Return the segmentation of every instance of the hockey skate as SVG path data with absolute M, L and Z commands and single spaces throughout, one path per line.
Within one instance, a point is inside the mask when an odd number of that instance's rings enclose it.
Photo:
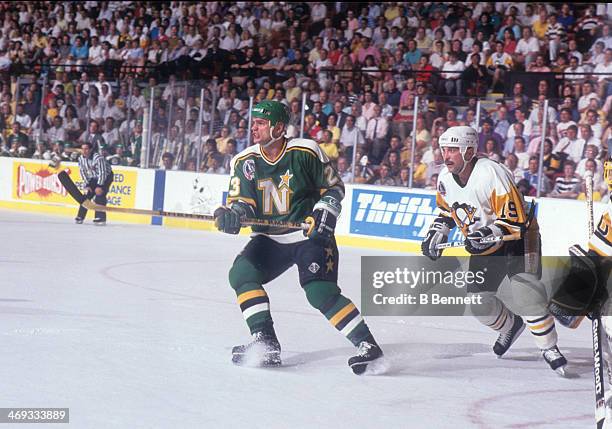
M 245 345 L 239 345 L 232 348 L 232 362 L 237 365 L 253 367 L 269 367 L 280 366 L 282 363 L 280 355 L 281 351 L 281 347 L 277 339 L 275 334 L 271 334 L 262 332 L 258 332 L 253 335 L 254 340 L 250 343 Z
M 76 217 L 75 219 L 75 223 L 78 224 L 83 224 L 84 219 L 79 217 Z
M 348 359 L 348 365 L 355 374 L 360 375 L 364 373 L 373 362 L 383 357 L 383 353 L 378 344 L 372 339 L 368 339 L 361 342 L 358 347 L 358 354 Z
M 518 338 L 525 328 L 525 324 L 520 316 L 514 314 L 514 322 L 512 326 L 508 331 L 504 333 L 500 333 L 493 347 L 493 351 L 499 358 L 507 352 L 510 347 Z
M 93 220 L 93 224 L 98 226 L 102 226 L 106 225 L 106 220 L 98 218 L 96 218 Z
M 542 354 L 545 360 L 553 370 L 563 377 L 567 376 L 565 369 L 566 364 L 567 366 L 567 360 L 559 350 L 557 346 L 553 347 L 548 349 L 542 350 Z

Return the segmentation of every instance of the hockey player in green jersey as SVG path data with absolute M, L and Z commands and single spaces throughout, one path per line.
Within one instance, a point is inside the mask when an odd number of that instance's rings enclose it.
M 237 300 L 253 338 L 250 344 L 233 347 L 233 363 L 255 366 L 275 366 L 281 364 L 281 348 L 273 326 L 268 296 L 262 285 L 273 280 L 295 264 L 298 268 L 300 284 L 310 304 L 317 309 L 358 348 L 358 353 L 347 361 L 355 374 L 363 374 L 370 363 L 382 357 L 382 352 L 356 306 L 342 294 L 337 284 L 339 256 L 334 236 L 334 231 L 344 195 L 344 185 L 325 154 L 315 141 L 297 138 L 289 140 L 284 136 L 290 116 L 285 106 L 279 102 L 266 100 L 259 103 L 252 110 L 252 136 L 254 144 L 235 156 L 231 163 L 230 181 L 227 204 L 215 211 L 215 224 L 219 230 L 231 234 L 238 234 L 243 218 L 253 218 L 308 223 L 309 231 L 298 231 L 268 226 L 253 226 L 251 239 L 235 260 L 229 272 L 229 281 L 237 296 Z

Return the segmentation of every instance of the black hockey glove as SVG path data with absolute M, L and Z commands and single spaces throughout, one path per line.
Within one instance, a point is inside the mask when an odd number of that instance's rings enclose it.
M 325 196 L 315 204 L 312 214 L 305 219 L 305 223 L 309 224 L 309 229 L 303 232 L 305 235 L 316 242 L 323 244 L 327 243 L 333 239 L 337 218 L 341 211 L 341 205 L 339 200 L 331 196 Z
M 504 234 L 502 230 L 499 226 L 493 224 L 489 226 L 482 227 L 467 235 L 465 245 L 466 250 L 471 254 L 480 254 L 499 244 Z
M 577 244 L 569 248 L 570 260 L 570 269 L 566 276 L 560 281 L 548 307 L 551 314 L 562 324 L 567 327 L 576 328 L 584 316 L 598 316 L 602 306 L 608 299 L 607 289 L 599 280 L 601 259 L 592 251 L 587 251 Z
M 215 225 L 218 230 L 230 234 L 238 234 L 242 226 L 242 220 L 248 217 L 254 215 L 253 210 L 248 204 L 239 201 L 234 203 L 229 207 L 223 206 L 216 209 L 214 213 Z
M 433 260 L 437 260 L 442 254 L 442 249 L 437 249 L 438 244 L 446 243 L 452 226 L 452 221 L 446 219 L 442 217 L 437 217 L 431 225 L 428 231 L 425 239 L 421 244 L 422 254 Z

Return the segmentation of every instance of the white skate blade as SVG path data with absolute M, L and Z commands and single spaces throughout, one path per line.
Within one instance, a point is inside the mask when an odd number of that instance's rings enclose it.
M 579 374 L 567 369 L 565 364 L 564 366 L 558 368 L 554 370 L 560 377 L 570 379 L 579 378 Z

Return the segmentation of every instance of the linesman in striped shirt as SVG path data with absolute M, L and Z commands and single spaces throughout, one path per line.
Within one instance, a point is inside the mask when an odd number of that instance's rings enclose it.
M 113 179 L 113 172 L 110 163 L 101 155 L 93 150 L 92 142 L 86 142 L 81 145 L 82 153 L 78 160 L 81 176 L 85 184 L 86 198 L 91 199 L 97 204 L 102 205 L 107 205 L 107 194 Z M 106 221 L 106 213 L 102 211 L 96 211 L 93 223 L 96 225 L 105 225 Z M 77 216 L 75 220 L 77 224 L 82 224 L 87 214 L 87 209 L 80 205 Z

